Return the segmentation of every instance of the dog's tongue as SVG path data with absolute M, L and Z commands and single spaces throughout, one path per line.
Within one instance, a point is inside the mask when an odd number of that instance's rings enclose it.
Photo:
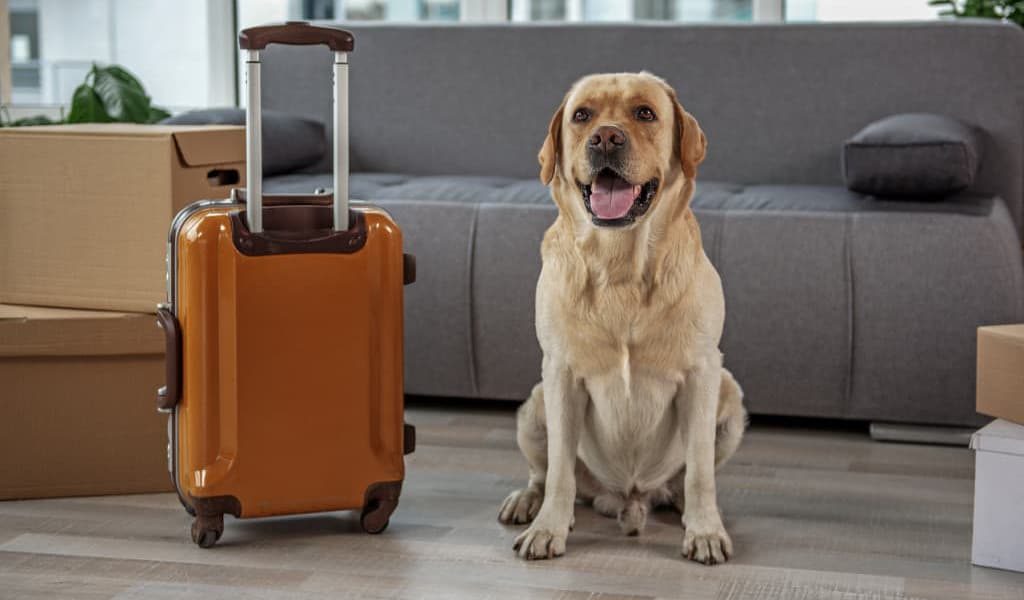
M 635 199 L 639 196 L 642 186 L 630 184 L 624 180 L 612 174 L 602 173 L 595 178 L 591 187 L 590 204 L 591 210 L 597 218 L 612 220 L 624 217 L 630 210 Z

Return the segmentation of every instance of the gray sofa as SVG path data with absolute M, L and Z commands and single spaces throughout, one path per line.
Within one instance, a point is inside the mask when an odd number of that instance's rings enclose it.
M 707 252 L 723 277 L 728 307 L 722 351 L 744 388 L 751 413 L 956 425 L 974 425 L 975 330 L 978 325 L 1024 321 L 1024 276 L 1020 239 L 1024 186 L 1024 37 L 1019 28 L 987 22 L 897 24 L 744 26 L 619 25 L 353 26 L 357 47 L 351 58 L 352 194 L 388 207 L 406 232 L 407 246 L 419 259 L 419 280 L 406 291 L 406 387 L 411 394 L 520 400 L 539 377 L 540 354 L 533 327 L 534 286 L 540 269 L 539 243 L 556 210 L 538 179 L 536 156 L 551 114 L 574 79 L 589 72 L 647 69 L 668 79 L 708 135 L 709 147 L 694 202 Z M 839 158 L 843 141 L 871 121 L 897 112 L 946 113 L 981 128 L 986 150 L 974 186 L 955 197 L 901 202 L 863 196 L 842 188 Z M 329 53 L 320 49 L 272 47 L 265 53 L 264 104 L 330 122 Z M 306 171 L 270 178 L 268 189 L 297 192 L 329 186 L 329 175 Z

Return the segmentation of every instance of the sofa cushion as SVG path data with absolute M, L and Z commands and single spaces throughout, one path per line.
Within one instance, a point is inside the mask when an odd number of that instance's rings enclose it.
M 504 177 L 460 176 L 416 176 L 382 173 L 356 173 L 350 177 L 350 194 L 352 198 L 364 200 L 421 200 L 476 204 L 481 203 L 542 204 L 550 203 L 548 192 L 538 181 Z M 332 186 L 332 174 L 291 174 L 268 179 L 265 183 L 266 190 L 282 193 L 307 193 L 318 188 L 330 190 Z
M 882 212 L 937 212 L 982 215 L 991 210 L 991 197 L 962 193 L 951 196 L 941 203 L 900 201 L 857 193 L 838 186 L 786 185 L 745 185 L 723 182 L 699 181 L 692 203 L 695 210 L 847 212 L 867 211 Z M 460 176 L 421 176 L 381 173 L 354 173 L 349 181 L 351 198 L 376 202 L 403 200 L 450 203 L 532 205 L 554 206 L 548 189 L 537 180 L 500 177 Z M 266 191 L 281 193 L 309 193 L 319 188 L 330 190 L 332 186 L 332 174 L 292 174 L 268 178 L 264 184 Z
M 350 179 L 350 196 L 355 199 L 371 201 L 402 200 L 438 201 L 449 203 L 492 204 L 524 204 L 553 206 L 549 190 L 536 179 L 524 179 L 504 177 L 460 176 L 421 176 L 385 173 L 353 173 Z M 313 174 L 296 173 L 269 178 L 264 182 L 265 191 L 279 193 L 309 193 L 317 189 L 332 190 L 332 175 L 320 173 Z M 699 182 L 695 195 L 694 207 L 706 202 L 710 206 L 732 201 L 747 188 L 738 184 L 715 182 Z M 838 190 L 841 195 L 857 196 L 840 188 L 819 187 L 826 190 Z
M 890 201 L 855 193 L 839 186 L 782 186 L 700 182 L 693 202 L 706 252 L 722 276 L 728 313 L 721 346 L 728 366 L 747 390 L 746 402 L 752 413 L 808 415 L 960 425 L 979 423 L 973 404 L 975 332 L 977 325 L 1024 320 L 1024 280 L 1019 239 L 1006 205 L 997 197 L 958 195 L 944 202 Z M 406 390 L 411 394 L 523 399 L 540 376 L 541 355 L 534 330 L 534 291 L 540 268 L 540 241 L 557 214 L 545 188 L 534 179 L 435 177 L 356 173 L 352 178 L 353 196 L 382 204 L 402 227 L 407 251 L 417 254 L 420 278 L 406 290 Z M 272 177 L 265 182 L 269 190 L 299 192 L 330 186 L 330 175 Z
M 262 114 L 263 160 L 263 175 L 270 176 L 300 170 L 320 162 L 327 152 L 327 145 L 324 125 L 315 119 L 297 116 L 278 111 L 264 110 Z M 187 112 L 164 119 L 161 124 L 172 124 L 199 125 L 208 124 L 245 125 L 245 110 L 237 108 L 213 108 Z
M 978 166 L 982 147 L 978 133 L 973 127 L 953 118 L 934 114 L 912 113 L 891 116 L 870 124 L 844 143 L 842 157 L 843 174 L 847 187 L 856 192 L 892 197 L 939 198 L 968 188 L 974 181 Z

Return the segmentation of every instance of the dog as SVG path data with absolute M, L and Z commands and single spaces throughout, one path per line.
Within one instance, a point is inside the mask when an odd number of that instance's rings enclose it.
M 500 523 L 530 525 L 513 543 L 517 555 L 528 560 L 563 556 L 577 499 L 618 520 L 624 534 L 639 535 L 653 506 L 674 505 L 682 514 L 684 557 L 706 564 L 723 563 L 734 551 L 717 506 L 715 472 L 738 448 L 747 422 L 742 390 L 723 363 L 719 345 L 726 310 L 719 276 L 703 251 L 699 226 L 690 206 L 699 164 L 703 161 L 708 143 L 697 121 L 681 106 L 673 89 L 662 78 L 644 72 L 590 75 L 574 83 L 552 118 L 539 155 L 540 175 L 558 208 L 558 216 L 544 236 L 541 250 L 543 264 L 536 291 L 536 331 L 543 353 L 541 380 L 517 413 L 517 442 L 529 465 L 529 483 L 508 496 L 499 510 Z

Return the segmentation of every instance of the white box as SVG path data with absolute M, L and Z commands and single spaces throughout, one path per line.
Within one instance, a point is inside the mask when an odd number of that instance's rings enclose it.
M 976 432 L 971 438 L 971 448 L 976 451 L 975 493 L 972 554 L 972 563 L 981 566 L 1024 572 L 1024 426 L 998 419 Z

